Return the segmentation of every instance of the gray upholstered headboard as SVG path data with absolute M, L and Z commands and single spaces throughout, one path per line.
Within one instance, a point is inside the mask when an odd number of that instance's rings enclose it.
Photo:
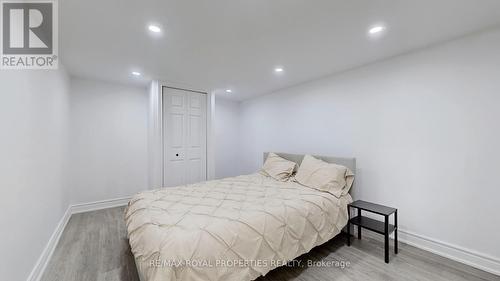
M 326 162 L 331 163 L 342 165 L 349 168 L 355 175 L 356 173 L 356 160 L 357 159 L 353 158 L 331 157 L 327 156 L 311 155 Z M 304 156 L 303 154 L 275 153 L 279 156 L 296 163 L 300 166 L 301 163 Z M 263 159 L 263 161 L 265 161 L 269 152 L 264 152 Z M 354 187 L 356 180 L 355 180 L 353 184 L 353 188 Z

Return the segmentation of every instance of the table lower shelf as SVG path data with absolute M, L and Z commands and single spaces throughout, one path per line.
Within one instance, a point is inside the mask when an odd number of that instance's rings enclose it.
M 364 228 L 375 232 L 381 234 L 385 234 L 385 226 L 384 222 L 362 216 L 357 216 L 350 219 L 350 223 L 354 225 L 360 226 Z M 395 225 L 389 224 L 388 229 L 388 234 L 392 233 L 395 229 Z

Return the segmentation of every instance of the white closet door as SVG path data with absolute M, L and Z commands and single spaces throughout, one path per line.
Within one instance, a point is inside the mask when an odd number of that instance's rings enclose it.
M 163 142 L 164 144 L 163 185 L 168 187 L 198 182 L 206 180 L 206 137 L 207 131 L 206 105 L 207 99 L 206 94 L 164 87 L 163 92 Z

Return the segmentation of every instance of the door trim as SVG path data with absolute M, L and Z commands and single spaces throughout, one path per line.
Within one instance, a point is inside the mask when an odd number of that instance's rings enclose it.
M 206 158 L 207 180 L 211 180 L 215 178 L 214 140 L 215 136 L 214 128 L 213 124 L 215 115 L 215 96 L 212 92 L 200 90 L 196 90 L 196 87 L 191 87 L 184 85 L 178 85 L 174 83 L 155 80 L 151 82 L 149 89 L 149 99 L 148 138 L 148 159 L 148 189 L 154 189 L 163 187 L 164 177 L 163 173 L 164 157 L 163 145 L 164 141 L 163 136 L 163 88 L 169 88 L 207 94 L 207 116 L 206 125 L 207 129 L 206 138 Z
M 163 91 L 163 88 L 167 88 L 177 90 L 192 92 L 197 93 L 203 94 L 207 94 L 208 96 L 207 92 L 200 91 L 188 89 L 175 87 L 169 86 L 167 86 L 163 85 L 162 88 Z

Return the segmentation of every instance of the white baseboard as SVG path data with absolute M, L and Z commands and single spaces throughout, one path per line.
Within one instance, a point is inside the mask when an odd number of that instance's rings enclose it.
M 114 199 L 98 201 L 88 203 L 76 204 L 68 206 L 68 207 L 49 240 L 28 278 L 27 281 L 39 281 L 41 278 L 52 256 L 64 230 L 71 217 L 71 215 L 86 212 L 110 208 L 127 205 L 131 197 L 123 197 Z
M 87 203 L 75 204 L 71 206 L 71 214 L 75 214 L 80 213 L 93 211 L 110 208 L 127 205 L 130 200 L 131 197 L 122 197 L 124 198 L 119 198 L 99 201 L 91 202 Z
M 500 259 L 493 257 L 455 245 L 450 244 L 448 243 L 400 229 L 398 232 L 399 234 L 399 241 L 407 244 L 433 253 L 485 271 L 500 276 Z
M 27 280 L 30 281 L 36 281 L 40 280 L 46 268 L 48 263 L 50 260 L 56 247 L 67 224 L 71 216 L 71 205 L 66 210 L 63 216 L 56 227 L 53 233 L 39 258 L 36 263 Z

